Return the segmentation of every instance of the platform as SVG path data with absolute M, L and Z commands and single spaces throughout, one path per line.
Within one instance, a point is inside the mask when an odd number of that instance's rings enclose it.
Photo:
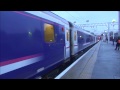
M 119 50 L 115 50 L 115 45 L 113 45 L 111 41 L 109 44 L 105 42 L 101 42 L 100 49 L 99 48 L 99 53 L 98 53 L 96 62 L 94 66 L 94 69 L 93 70 L 91 79 L 120 79 L 120 50 L 118 51 Z
M 115 45 L 113 46 L 112 42 L 107 43 L 107 42 L 100 41 L 81 57 L 78 59 L 71 65 L 65 70 L 54 79 L 120 79 L 120 50 L 115 50 Z

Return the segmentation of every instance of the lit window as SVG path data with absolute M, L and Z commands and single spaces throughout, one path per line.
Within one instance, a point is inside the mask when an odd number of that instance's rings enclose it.
M 49 24 L 44 24 L 44 29 L 45 35 L 44 33 L 45 37 L 45 41 L 48 42 L 54 42 L 54 29 L 53 25 Z
M 76 30 L 74 33 L 74 39 L 76 42 Z
M 67 30 L 67 36 L 66 34 L 67 38 L 67 41 L 69 41 L 69 32 Z

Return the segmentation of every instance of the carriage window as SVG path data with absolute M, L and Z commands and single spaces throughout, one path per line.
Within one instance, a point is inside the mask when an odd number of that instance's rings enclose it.
M 74 33 L 74 39 L 76 42 L 76 30 Z
M 48 42 L 53 42 L 54 40 L 54 29 L 53 25 L 49 24 L 44 24 L 44 31 L 45 35 L 44 33 L 45 37 L 45 41 Z
M 67 30 L 67 41 L 69 41 L 69 32 Z

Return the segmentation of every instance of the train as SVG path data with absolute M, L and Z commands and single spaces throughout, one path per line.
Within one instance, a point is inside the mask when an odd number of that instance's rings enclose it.
M 86 48 L 96 43 L 96 40 L 95 35 L 92 34 L 83 30 L 78 26 L 73 23 L 49 11 L 0 11 L 0 79 L 25 79 L 41 77 L 53 70 L 57 67 L 69 61 L 71 57 L 74 57 L 77 53 Z

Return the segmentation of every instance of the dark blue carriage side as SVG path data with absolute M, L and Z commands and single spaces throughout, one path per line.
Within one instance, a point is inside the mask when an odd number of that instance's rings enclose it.
M 78 51 L 80 51 L 91 45 L 95 43 L 94 37 L 92 35 L 85 33 L 81 31 L 77 31 L 78 36 L 77 34 L 78 38 L 77 36 L 78 44 Z
M 14 12 L 10 12 L 4 11 L 6 12 L 1 12 L 1 21 L 0 19 L 1 23 L 0 31 L 1 41 L 1 55 L 0 53 L 1 62 L 3 61 L 10 60 L 10 59 L 22 57 L 38 53 L 43 53 L 43 37 L 42 22 L 34 19 L 32 18 L 27 17 L 16 13 Z
M 80 50 L 84 49 L 83 43 L 84 45 L 85 41 L 85 36 L 83 32 L 79 31 L 77 31 L 77 35 L 78 45 L 78 51 L 82 51 Z
M 57 24 L 44 19 L 40 18 L 41 20 L 38 19 L 39 17 L 23 12 L 17 13 L 15 12 L 4 11 L 0 12 L 0 55 L 0 68 L 1 70 L 6 70 L 2 72 L 4 73 L 0 73 L 0 78 L 27 78 L 32 77 L 38 75 L 43 75 L 51 70 L 59 64 L 60 64 L 64 57 L 64 33 L 61 29 L 63 26 Z M 46 43 L 44 39 L 44 23 L 48 23 L 53 25 L 55 29 L 55 42 L 51 43 Z M 9 64 L 14 64 L 18 65 L 13 67 L 14 68 L 12 71 L 12 66 Z M 21 61 L 23 66 L 20 66 L 18 64 Z M 25 58 L 29 60 L 23 60 L 23 62 L 22 63 L 22 59 L 26 59 Z M 40 72 L 40 70 L 44 70 L 44 72 Z M 36 62 L 36 58 L 38 59 Z M 6 69 L 9 69 L 11 70 L 8 70 L 7 70 Z M 24 14 L 19 14 L 22 13 Z M 27 64 L 30 63 L 32 64 Z M 3 63 L 3 67 L 2 65 Z

